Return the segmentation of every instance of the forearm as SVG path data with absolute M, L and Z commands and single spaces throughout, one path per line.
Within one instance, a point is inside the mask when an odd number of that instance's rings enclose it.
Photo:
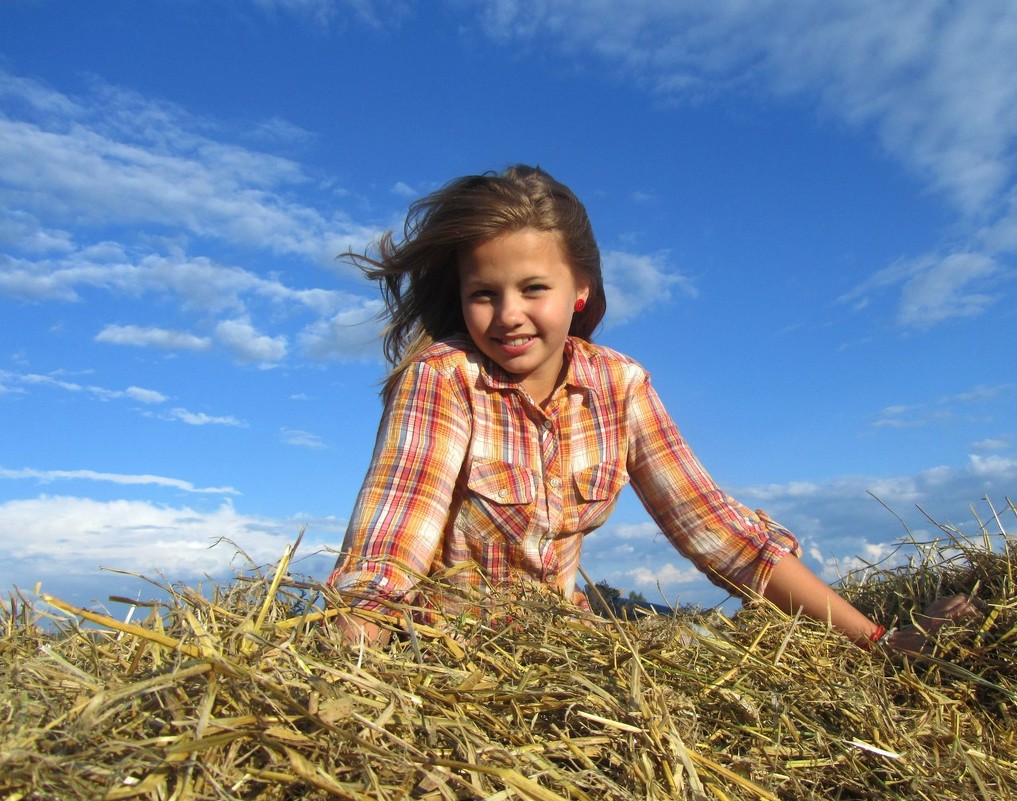
M 336 625 L 344 640 L 352 645 L 358 645 L 362 643 L 372 646 L 383 647 L 387 645 L 391 637 L 391 632 L 376 623 L 352 612 L 339 615 L 335 621 Z
M 879 627 L 828 586 L 794 555 L 788 554 L 777 563 L 772 572 L 763 594 L 765 598 L 787 613 L 795 614 L 800 610 L 807 616 L 820 621 L 828 621 L 858 645 L 867 647 L 873 634 Z

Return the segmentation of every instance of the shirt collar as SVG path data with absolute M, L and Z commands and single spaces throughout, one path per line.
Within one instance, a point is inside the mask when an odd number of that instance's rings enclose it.
M 565 343 L 564 357 L 567 365 L 565 384 L 597 394 L 600 390 L 602 382 L 593 362 L 597 358 L 595 347 L 591 343 L 568 336 Z M 476 347 L 471 347 L 478 361 L 481 381 L 490 389 L 516 389 L 518 385 L 514 378 L 486 356 Z

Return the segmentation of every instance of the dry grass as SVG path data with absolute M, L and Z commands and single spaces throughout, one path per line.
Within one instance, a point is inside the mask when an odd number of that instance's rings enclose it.
M 935 654 L 913 660 L 858 649 L 824 626 L 759 606 L 735 616 L 654 617 L 632 622 L 585 616 L 537 593 L 493 604 L 481 618 L 463 616 L 441 631 L 406 624 L 402 636 L 384 651 L 345 645 L 329 629 L 321 587 L 289 576 L 285 556 L 271 576 L 240 578 L 207 597 L 180 587 L 136 624 L 93 615 L 48 597 L 29 603 L 15 596 L 0 616 L 0 796 L 10 799 L 597 799 L 927 799 L 936 801 L 1017 799 L 1017 596 L 1013 577 L 1017 542 L 1004 535 L 994 549 L 950 539 L 925 549 L 908 570 L 877 571 L 844 587 L 856 602 L 886 618 L 901 617 L 941 592 L 974 591 L 986 603 L 983 618 L 941 633 Z

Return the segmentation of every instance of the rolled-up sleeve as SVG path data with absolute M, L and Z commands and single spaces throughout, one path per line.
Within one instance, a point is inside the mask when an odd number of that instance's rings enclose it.
M 733 499 L 719 488 L 690 449 L 643 372 L 641 378 L 634 382 L 628 400 L 627 416 L 629 440 L 628 468 L 634 489 L 652 518 L 680 553 L 687 557 L 714 583 L 743 596 L 762 595 L 775 564 L 788 553 L 800 554 L 800 545 L 792 533 L 772 520 L 762 511 L 754 512 Z
M 379 601 L 400 599 L 413 589 L 420 577 L 428 574 L 442 539 L 456 483 L 464 459 L 469 438 L 470 417 L 463 393 L 443 374 L 428 364 L 419 362 L 408 366 L 388 399 L 379 430 L 372 461 L 354 508 L 339 560 L 328 581 L 354 605 L 381 611 Z

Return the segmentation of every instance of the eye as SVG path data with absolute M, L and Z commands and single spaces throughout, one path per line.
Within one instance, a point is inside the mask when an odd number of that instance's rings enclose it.
M 470 292 L 467 296 L 469 300 L 487 300 L 493 297 L 494 294 L 492 290 L 486 289 L 478 289 Z
M 525 289 L 526 294 L 539 294 L 548 290 L 550 288 L 545 284 L 536 283 L 528 285 Z

